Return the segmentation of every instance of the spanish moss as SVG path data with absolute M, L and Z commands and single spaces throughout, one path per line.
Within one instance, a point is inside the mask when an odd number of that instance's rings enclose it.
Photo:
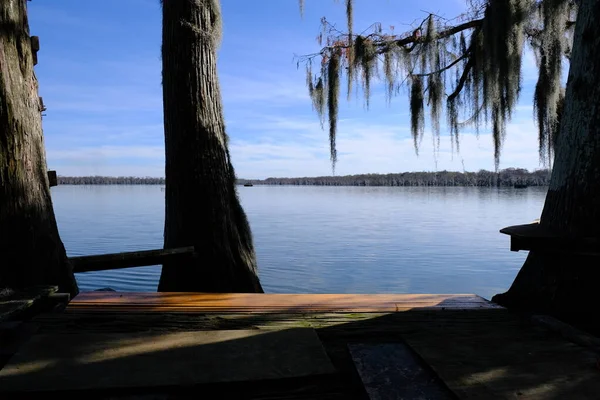
M 325 85 L 322 77 L 319 77 L 316 83 L 313 88 L 312 95 L 313 106 L 317 113 L 320 119 L 322 124 L 324 123 L 325 107 L 326 102 L 325 93 Z
M 411 126 L 411 133 L 414 141 L 415 149 L 418 155 L 418 147 L 424 131 L 424 102 L 422 78 L 419 76 L 413 76 L 410 92 L 410 104 Z
M 437 73 L 428 74 L 427 83 L 428 101 L 427 101 L 430 111 L 430 116 L 432 132 L 435 141 L 437 141 L 437 145 L 434 144 L 434 153 L 439 147 L 440 125 L 440 121 L 444 91 L 444 85 L 442 79 L 442 75 Z M 436 40 L 437 30 L 434 18 L 430 15 L 428 21 L 426 43 L 428 47 L 427 56 L 427 63 L 431 71 L 440 71 L 443 67 L 440 52 L 440 43 Z M 423 69 L 422 73 L 428 72 Z
M 393 95 L 394 87 L 396 80 L 395 73 L 393 67 L 393 59 L 394 53 L 390 51 L 386 51 L 383 55 L 384 56 L 383 67 L 385 77 L 386 81 L 386 96 L 389 103 Z
M 531 0 L 513 0 L 501 1 L 497 0 L 489 2 L 485 12 L 481 29 L 472 36 L 470 48 L 473 54 L 471 85 L 482 91 L 474 97 L 473 87 L 467 93 L 472 94 L 463 100 L 470 105 L 471 110 L 478 110 L 479 104 L 473 103 L 481 98 L 486 122 L 491 122 L 494 147 L 494 161 L 497 169 L 499 166 L 501 150 L 506 131 L 506 124 L 510 117 L 518 99 L 521 88 L 521 67 L 524 42 L 524 25 L 526 21 L 527 12 L 531 7 Z
M 377 71 L 377 52 L 372 40 L 359 35 L 356 38 L 354 45 L 354 66 L 355 70 L 361 69 L 362 73 L 364 95 L 367 108 L 369 107 L 371 88 L 371 83 L 373 76 Z
M 335 171 L 335 164 L 337 160 L 336 140 L 338 111 L 338 104 L 340 88 L 339 79 L 340 81 L 340 50 L 334 52 L 328 64 L 328 96 L 327 100 L 328 106 L 329 128 L 330 150 L 330 156 L 333 171 Z
M 313 63 L 309 62 L 306 65 L 306 82 L 309 93 L 310 98 L 313 99 L 314 95 L 314 87 L 312 69 L 312 64 Z
M 451 148 L 454 153 L 455 148 L 457 152 L 460 150 L 459 143 L 458 113 L 459 105 L 459 100 L 453 101 L 447 101 L 447 122 L 449 126 L 450 135 L 451 143 Z
M 346 11 L 348 34 L 348 48 L 346 49 L 347 67 L 347 100 L 350 100 L 353 84 L 353 80 L 355 79 L 354 68 L 354 53 L 353 26 L 353 0 L 346 0 Z
M 540 159 L 545 165 L 551 161 L 560 121 L 560 103 L 563 95 L 562 64 L 569 57 L 576 9 L 574 0 L 475 0 L 470 3 L 471 11 L 457 19 L 449 20 L 430 14 L 406 32 L 395 34 L 392 27 L 389 33 L 384 33 L 381 24 L 376 24 L 359 35 L 353 33 L 353 0 L 346 0 L 347 33 L 341 33 L 323 18 L 321 35 L 327 36 L 327 45 L 320 52 L 300 59 L 307 62 L 318 56 L 327 68 L 323 68 L 319 79 L 306 79 L 314 106 L 323 122 L 324 108 L 324 89 L 328 94 L 329 126 L 332 161 L 336 160 L 335 143 L 338 103 L 335 98 L 342 72 L 346 74 L 349 99 L 354 80 L 360 81 L 365 104 L 369 107 L 372 90 L 381 69 L 386 99 L 389 103 L 402 86 L 409 88 L 409 103 L 412 135 L 417 153 L 425 128 L 425 113 L 428 112 L 435 152 L 439 147 L 442 114 L 446 115 L 446 128 L 449 132 L 453 151 L 460 151 L 458 131 L 472 125 L 478 137 L 481 128 L 492 135 L 495 168 L 499 168 L 502 147 L 506 134 L 506 127 L 512 116 L 521 93 L 523 53 L 527 43 L 533 49 L 539 68 L 539 74 L 534 96 L 534 106 L 539 138 Z M 327 82 L 332 79 L 336 86 L 325 89 Z M 460 21 L 453 26 L 450 21 Z
M 347 100 L 349 101 L 351 98 L 351 94 L 353 86 L 353 82 L 356 77 L 355 70 L 355 58 L 354 41 L 351 39 L 349 39 L 349 46 L 346 50 L 347 70 Z
M 539 70 L 539 74 L 534 93 L 534 111 L 538 128 L 539 150 L 540 159 L 547 165 L 550 161 L 554 153 L 555 136 L 559 128 L 560 104 L 564 90 L 561 86 L 563 56 L 569 53 L 570 45 L 568 38 L 560 33 L 568 31 L 567 24 L 573 12 L 573 6 L 569 0 L 546 0 L 537 5 L 537 19 L 532 20 L 534 38 L 533 45 Z

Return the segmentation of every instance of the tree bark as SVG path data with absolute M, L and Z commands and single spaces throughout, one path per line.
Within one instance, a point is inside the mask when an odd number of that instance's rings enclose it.
M 557 140 L 556 153 L 549 189 L 540 221 L 541 226 L 576 237 L 600 237 L 600 0 L 581 0 L 574 35 L 573 49 L 559 136 Z M 600 297 L 597 292 L 600 281 L 600 257 L 551 254 L 536 252 L 531 252 L 513 284 L 507 293 L 496 295 L 493 300 L 505 306 L 523 310 L 549 313 L 594 331 L 600 332 L 600 313 L 589 314 L 589 309 L 597 309 L 600 305 Z
M 35 285 L 58 285 L 61 291 L 76 295 L 78 291 L 76 282 L 57 228 L 50 193 L 45 156 L 41 116 L 41 104 L 38 94 L 38 84 L 34 73 L 31 45 L 25 0 L 1 0 L 0 5 L 0 288 L 20 289 Z
M 221 28 L 219 0 L 180 0 L 163 2 L 163 43 L 162 48 L 164 120 L 165 127 L 166 175 L 165 199 L 166 203 L 164 248 L 195 246 L 199 257 L 192 263 L 164 263 L 158 291 L 241 292 L 263 292 L 257 274 L 256 261 L 249 224 L 237 196 L 235 176 L 229 153 L 216 66 L 216 51 L 220 40 Z

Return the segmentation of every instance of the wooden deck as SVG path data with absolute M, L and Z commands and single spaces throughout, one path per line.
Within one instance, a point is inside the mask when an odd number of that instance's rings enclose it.
M 515 315 L 474 295 L 281 295 L 93 292 L 76 296 L 64 312 L 41 315 L 28 323 L 36 326 L 37 334 L 0 370 L 0 397 L 15 395 L 14 390 L 28 390 L 27 398 L 48 396 L 48 381 L 62 397 L 97 398 L 124 398 L 150 394 L 159 398 L 186 398 L 215 390 L 224 398 L 317 399 L 419 398 L 504 399 L 597 399 L 600 392 L 600 373 L 595 349 L 579 345 L 527 317 Z M 77 372 L 77 380 L 64 376 L 66 366 Z M 131 368 L 144 368 L 144 374 L 134 374 Z M 242 362 L 235 354 L 251 354 Z M 324 348 L 327 360 L 320 356 L 320 345 Z
M 439 295 L 433 294 L 365 294 L 361 295 L 343 294 L 203 294 L 177 293 L 128 293 L 106 292 L 90 292 L 80 294 L 69 305 L 67 312 L 174 312 L 197 313 L 275 313 L 298 312 L 349 312 L 356 313 L 408 311 L 414 309 L 475 309 L 499 307 L 476 295 L 464 294 Z

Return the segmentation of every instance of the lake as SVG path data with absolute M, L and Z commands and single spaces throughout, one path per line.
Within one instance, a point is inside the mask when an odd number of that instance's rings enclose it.
M 547 187 L 530 187 L 526 189 L 463 187 L 384 187 L 240 186 L 238 190 L 253 231 L 261 281 L 266 292 L 275 293 L 475 293 L 487 298 L 508 288 L 525 260 L 527 252 L 509 252 L 509 237 L 498 232 L 503 227 L 530 222 L 540 217 Z M 159 186 L 75 186 L 63 185 L 52 188 L 52 196 L 60 233 L 69 256 L 76 256 L 162 248 L 164 209 L 164 193 Z M 80 289 L 84 291 L 107 287 L 120 291 L 156 291 L 161 267 L 155 266 L 77 274 Z

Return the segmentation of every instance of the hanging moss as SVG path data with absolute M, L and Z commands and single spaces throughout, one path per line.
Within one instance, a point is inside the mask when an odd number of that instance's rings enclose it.
M 394 85 L 396 81 L 395 70 L 394 72 L 393 62 L 394 52 L 388 50 L 388 51 L 384 52 L 383 57 L 384 61 L 383 62 L 383 66 L 384 74 L 386 81 L 386 95 L 388 102 L 392 100 L 391 99 L 393 94 Z
M 432 134 L 437 145 L 434 144 L 434 152 L 439 148 L 440 122 L 444 92 L 444 83 L 442 79 L 442 74 L 433 73 L 428 75 L 427 83 L 428 103 L 430 111 L 430 117 L 432 129 Z M 441 52 L 443 48 L 437 38 L 437 27 L 431 14 L 428 21 L 426 41 L 428 46 L 427 57 L 427 63 L 431 71 L 438 71 L 443 68 Z
M 311 99 L 313 99 L 314 93 L 314 87 L 312 69 L 312 62 L 311 64 L 310 62 L 306 64 L 306 84 L 309 91 L 309 95 Z
M 443 96 L 443 85 L 441 79 L 439 75 L 432 75 L 428 77 L 428 104 L 430 108 L 430 115 L 432 130 L 434 136 L 439 137 L 440 133 L 440 120 L 442 108 Z
M 435 67 L 432 62 L 435 58 L 439 56 L 437 47 L 436 38 L 436 28 L 434 19 L 432 14 L 427 18 L 427 25 L 424 37 L 424 41 L 420 46 L 419 52 L 420 54 L 420 65 L 421 73 L 426 74 L 429 68 L 435 71 Z
M 312 99 L 313 101 L 313 106 L 317 113 L 320 119 L 322 124 L 324 123 L 325 107 L 326 103 L 325 94 L 325 85 L 322 77 L 319 77 L 316 84 L 314 86 Z
M 562 0 L 546 0 L 538 5 L 536 18 L 533 22 L 541 34 L 534 43 L 539 70 L 539 74 L 534 93 L 534 111 L 538 128 L 539 150 L 540 159 L 547 165 L 554 154 L 553 148 L 555 141 L 553 137 L 558 129 L 560 112 L 559 107 L 563 90 L 561 86 L 562 66 L 563 56 L 570 51 L 569 39 L 560 33 L 567 31 L 567 23 L 572 13 L 571 1 Z
M 491 1 L 486 8 L 482 29 L 476 35 L 472 48 L 477 61 L 474 65 L 472 78 L 476 85 L 481 87 L 483 106 L 491 120 L 494 146 L 494 157 L 496 168 L 498 167 L 501 149 L 506 129 L 506 123 L 517 101 L 521 87 L 521 61 L 524 42 L 523 30 L 530 4 L 530 0 L 507 0 L 505 1 Z M 474 103 L 471 96 L 471 109 L 477 109 L 479 105 Z
M 413 137 L 416 152 L 418 153 L 418 146 L 423 134 L 424 128 L 424 105 L 423 84 L 421 76 L 413 76 L 410 92 L 410 104 L 411 126 L 411 133 Z
M 358 34 L 354 42 L 354 57 L 353 62 L 355 71 L 361 71 L 362 73 L 363 90 L 367 108 L 369 107 L 371 88 L 371 80 L 376 72 L 377 64 L 377 51 L 373 41 Z
M 350 100 L 354 80 L 356 76 L 355 71 L 356 68 L 355 63 L 355 49 L 354 42 L 351 36 L 349 38 L 349 46 L 346 50 L 347 70 L 347 100 Z
M 365 56 L 366 51 L 365 47 L 365 43 L 366 39 L 361 35 L 357 35 L 354 41 L 353 46 L 354 52 L 353 65 L 355 69 L 361 68 L 362 60 Z
M 335 165 L 337 161 L 336 138 L 337 130 L 338 110 L 338 106 L 340 87 L 340 51 L 335 51 L 328 63 L 328 96 L 327 100 L 328 106 L 329 128 L 330 152 L 330 157 L 333 169 L 335 172 Z
M 324 65 L 334 62 L 337 70 L 346 70 L 348 99 L 355 79 L 361 81 L 365 103 L 369 106 L 374 78 L 379 77 L 379 67 L 383 73 L 386 98 L 389 102 L 403 84 L 409 87 L 411 130 L 417 150 L 424 130 L 424 95 L 427 94 L 427 105 L 435 143 L 439 143 L 442 104 L 446 98 L 446 116 L 453 149 L 459 150 L 459 129 L 467 125 L 474 126 L 478 135 L 480 127 L 490 128 L 493 139 L 495 164 L 498 169 L 507 124 L 521 94 L 521 72 L 523 49 L 527 39 L 534 47 L 540 67 L 540 73 L 535 92 L 534 105 L 539 130 L 540 158 L 550 160 L 558 129 L 560 113 L 562 59 L 570 54 L 571 30 L 576 10 L 573 0 L 482 0 L 473 8 L 472 21 L 462 22 L 453 27 L 436 15 L 428 15 L 417 28 L 398 36 L 385 35 L 380 24 L 374 24 L 369 34 L 353 35 L 353 0 L 346 0 L 347 34 L 332 34 L 330 43 L 335 43 L 321 53 L 325 59 Z M 320 81 L 326 86 L 331 74 L 329 67 L 321 71 L 321 81 L 307 80 L 313 103 L 322 119 L 323 114 L 324 92 L 317 87 Z M 331 145 L 336 145 L 331 136 L 337 126 L 337 112 L 329 115 Z M 343 58 L 333 61 L 332 52 L 344 48 Z M 333 100 L 334 88 L 327 87 L 329 104 Z M 340 68 L 340 63 L 345 61 L 347 68 Z
M 457 100 L 449 101 L 447 103 L 447 109 L 446 111 L 448 127 L 449 127 L 451 142 L 451 148 L 453 152 L 456 148 L 456 152 L 460 150 L 459 143 L 458 118 L 458 112 L 460 100 L 456 99 Z

